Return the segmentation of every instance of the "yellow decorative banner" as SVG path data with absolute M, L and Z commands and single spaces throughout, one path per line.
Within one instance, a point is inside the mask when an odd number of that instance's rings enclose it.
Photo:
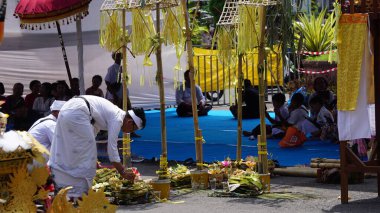
M 218 51 L 198 48 L 194 48 L 194 66 L 197 71 L 196 80 L 197 84 L 201 87 L 203 91 L 215 91 L 228 88 L 235 87 L 237 80 L 237 74 L 238 66 L 237 64 L 229 67 L 220 60 L 218 60 Z M 268 86 L 275 86 L 279 83 L 279 86 L 283 85 L 283 70 L 281 52 L 279 49 L 277 53 L 272 51 L 268 53 L 266 60 L 267 60 L 267 72 L 265 78 Z M 242 67 L 244 79 L 250 79 L 253 85 L 259 85 L 257 65 L 258 67 L 258 55 L 256 50 L 243 58 L 243 67 Z M 277 50 L 276 46 L 274 49 Z
M 360 75 L 362 68 L 362 63 L 365 46 L 367 43 L 367 37 L 368 29 L 367 25 L 368 19 L 368 14 L 343 14 L 340 19 L 339 23 L 337 43 L 339 56 L 337 79 L 337 104 L 338 110 L 347 111 L 355 110 L 356 108 L 359 91 Z

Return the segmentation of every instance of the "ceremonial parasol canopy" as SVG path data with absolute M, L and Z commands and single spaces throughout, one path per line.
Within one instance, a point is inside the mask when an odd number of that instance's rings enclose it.
M 78 47 L 78 62 L 79 66 L 78 70 L 79 76 L 81 93 L 84 93 L 84 85 L 83 62 L 83 45 L 82 40 L 81 19 L 87 15 L 88 15 L 88 7 L 91 0 L 20 0 L 15 9 L 14 16 L 20 19 L 20 25 L 21 29 L 36 30 L 40 30 L 53 27 L 57 27 L 65 64 L 70 84 L 72 79 L 61 32 L 60 27 L 60 23 L 64 24 L 68 24 L 76 20 Z
M 2 42 L 4 35 L 4 22 L 6 11 L 6 0 L 0 0 L 0 43 Z
M 24 29 L 26 28 L 34 30 L 42 29 L 40 28 L 32 28 L 37 26 L 41 26 L 41 24 L 62 20 L 70 23 L 73 19 L 74 21 L 79 14 L 80 19 L 88 14 L 88 7 L 91 0 L 64 0 L 66 1 L 58 0 L 21 0 L 18 4 L 15 9 L 15 16 L 20 18 L 21 23 L 20 27 Z

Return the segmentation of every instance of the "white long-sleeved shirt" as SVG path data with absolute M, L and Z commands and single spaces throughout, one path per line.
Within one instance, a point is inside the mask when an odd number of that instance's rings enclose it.
M 96 171 L 97 151 L 95 137 L 94 133 L 100 130 L 108 130 L 107 153 L 111 162 L 120 162 L 119 152 L 117 146 L 118 137 L 126 112 L 116 106 L 106 99 L 96 96 L 84 95 L 83 97 L 87 100 L 90 106 L 90 112 L 85 101 L 80 98 L 73 98 L 66 102 L 60 111 L 55 131 L 51 148 L 51 155 L 48 164 L 55 170 L 66 173 L 73 177 L 92 179 L 95 175 Z M 92 125 L 90 122 L 92 117 L 96 122 Z
M 51 143 L 53 139 L 55 129 L 56 125 L 56 117 L 51 114 L 43 118 L 41 118 L 34 123 L 28 131 L 32 136 L 50 151 Z

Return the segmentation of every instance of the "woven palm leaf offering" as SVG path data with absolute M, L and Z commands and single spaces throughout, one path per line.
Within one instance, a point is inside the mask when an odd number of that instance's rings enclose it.
M 171 183 L 171 187 L 180 188 L 190 188 L 191 186 L 191 178 L 190 171 L 186 166 L 179 164 L 176 165 L 168 168 L 169 171 Z
M 263 193 L 263 185 L 261 181 L 260 176 L 256 172 L 237 169 L 229 177 L 228 182 L 223 182 L 223 190 L 216 190 L 209 194 L 209 196 L 214 197 L 245 197 L 243 198 L 252 197 L 256 197 Z
M 151 186 L 140 179 L 140 175 L 136 168 L 128 168 L 126 172 L 133 173 L 135 177 L 134 181 L 131 181 L 123 179 L 122 178 L 115 168 L 104 168 L 96 170 L 96 175 L 93 180 L 93 184 L 92 189 L 96 191 L 103 190 L 106 195 L 115 204 L 121 205 L 125 205 L 145 203 L 151 202 L 154 198 L 153 193 Z

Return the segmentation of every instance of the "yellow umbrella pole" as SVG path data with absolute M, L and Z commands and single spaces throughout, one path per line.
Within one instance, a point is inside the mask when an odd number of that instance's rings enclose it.
M 189 20 L 186 3 L 186 0 L 182 0 L 183 11 L 185 19 L 186 33 L 186 39 L 188 63 L 189 68 L 190 72 L 191 94 L 192 104 L 192 111 L 194 123 L 194 131 L 195 139 L 196 153 L 197 169 L 202 171 L 203 167 L 203 154 L 202 147 L 203 139 L 201 130 L 199 128 L 198 116 L 197 107 L 196 93 L 195 84 L 195 76 L 194 67 L 192 47 L 191 37 L 191 33 L 189 24 Z
M 163 77 L 162 58 L 161 54 L 160 23 L 160 12 L 159 3 L 157 3 L 156 6 L 156 23 L 157 37 L 159 41 L 159 42 L 158 46 L 156 50 L 157 70 L 157 79 L 159 88 L 160 106 L 161 131 L 161 157 L 160 161 L 167 162 L 167 143 L 166 128 L 165 107 L 165 101 L 164 90 Z
M 242 80 L 243 76 L 242 71 L 242 60 L 243 54 L 241 53 L 239 53 L 238 58 L 238 91 L 237 116 L 238 123 L 237 134 L 237 146 L 236 161 L 240 161 L 242 157 Z
M 258 147 L 259 169 L 259 174 L 267 174 L 268 172 L 267 146 L 266 134 L 265 113 L 265 95 L 264 97 L 265 89 L 263 76 L 265 68 L 264 70 L 265 62 L 264 64 L 265 56 L 265 37 L 266 9 L 264 5 L 259 7 L 260 28 L 261 30 L 259 42 L 258 62 L 259 82 L 259 101 L 260 119 L 260 123 L 261 137 L 258 137 Z
M 127 111 L 127 83 L 127 75 L 128 77 L 127 70 L 127 51 L 126 53 L 127 44 L 125 39 L 126 37 L 126 33 L 125 29 L 126 23 L 126 10 L 124 9 L 123 8 L 122 13 L 123 38 L 123 42 L 122 53 L 123 55 L 122 68 L 123 82 L 122 80 L 123 86 L 123 111 Z M 130 134 L 128 133 L 123 133 L 123 166 L 126 167 L 132 167 L 131 156 L 130 138 Z

